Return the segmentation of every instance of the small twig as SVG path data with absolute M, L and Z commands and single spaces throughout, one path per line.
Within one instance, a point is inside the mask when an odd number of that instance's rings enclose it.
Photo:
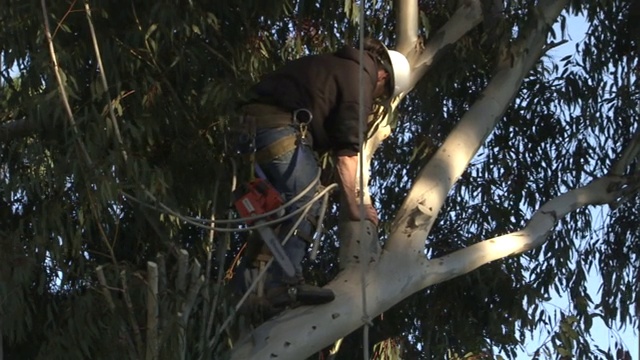
M 12 78 L 8 74 L 9 69 L 5 68 L 3 69 L 0 65 L 0 83 L 3 87 L 7 87 L 15 92 L 19 92 L 18 91 Z M 1 81 L 4 80 L 4 83 Z M 1 62 L 1 57 L 0 60 Z
M 135 320 L 134 311 L 128 289 L 125 272 L 123 269 L 120 274 L 122 285 L 121 291 L 128 311 L 129 318 L 134 334 L 136 346 L 132 346 L 130 350 L 130 358 L 139 359 L 142 354 L 143 346 L 142 340 L 139 328 Z M 110 243 L 104 228 L 100 222 L 101 219 L 98 213 L 96 202 L 91 193 L 89 188 L 87 192 L 89 198 L 91 213 L 96 223 L 102 240 L 109 251 L 109 254 L 115 268 L 118 269 L 119 266 L 115 254 L 113 247 Z M 106 286 L 106 280 L 105 278 L 103 286 Z M 124 332 L 128 334 L 125 330 Z
M 45 0 L 41 0 L 41 4 L 44 18 L 45 32 L 45 36 L 48 42 L 49 50 L 53 65 L 54 72 L 60 93 L 60 96 L 70 124 L 76 138 L 76 141 L 82 155 L 89 166 L 92 166 L 92 161 L 84 145 L 80 139 L 80 135 L 68 98 L 65 87 L 62 81 L 62 76 L 61 76 L 56 53 L 53 44 L 48 16 L 48 13 Z
M 115 308 L 115 304 L 109 290 L 110 289 L 108 285 L 107 284 L 106 278 L 104 274 L 103 265 L 99 265 L 96 269 L 98 280 L 101 285 L 102 289 L 101 290 L 106 299 L 110 309 L 113 311 Z
M 156 263 L 152 262 L 147 262 L 147 313 L 146 346 L 147 344 L 146 353 L 146 360 L 154 360 L 158 359 L 158 318 L 159 314 L 157 297 L 158 295 L 158 267 Z
M 54 31 L 52 35 L 52 38 L 56 38 L 55 37 L 58 31 L 61 27 L 64 22 L 69 15 L 70 14 L 77 11 L 78 10 L 72 10 L 77 0 L 74 0 L 70 5 L 67 11 L 60 20 L 59 20 L 55 30 Z
M 181 322 L 183 311 L 183 307 L 185 304 L 187 276 L 189 253 L 184 249 L 179 249 L 177 253 L 178 267 L 178 271 L 175 284 L 178 295 L 178 299 L 177 308 L 178 308 L 177 317 L 180 323 L 177 333 L 180 352 L 180 359 L 184 360 L 186 355 L 186 324 Z
M 224 267 L 227 249 L 230 242 L 230 233 L 225 233 L 222 241 L 218 244 L 216 257 L 218 261 L 218 269 L 214 300 L 211 304 L 207 326 L 206 335 L 206 339 L 210 339 L 214 321 L 215 317 L 216 310 L 222 291 L 222 283 L 224 279 L 225 268 Z
M 130 333 L 127 329 L 125 324 L 124 323 L 121 327 L 122 337 L 126 338 L 126 342 L 129 358 L 132 359 L 137 359 L 139 358 L 137 354 L 136 353 L 136 349 L 134 344 L 131 338 Z
M 563 45 L 567 43 L 569 41 L 567 40 L 560 40 L 562 41 L 555 42 L 551 42 L 545 45 L 544 50 L 543 48 L 543 53 L 546 53 L 555 48 Z
M 138 359 L 143 352 L 143 344 L 141 335 L 139 327 L 135 319 L 134 310 L 128 288 L 125 270 L 120 271 L 120 276 L 123 287 L 123 296 L 128 312 L 130 324 L 133 330 L 136 346 Z
M 123 142 L 113 107 L 113 105 L 110 97 L 108 84 L 97 39 L 91 16 L 91 11 L 87 0 L 85 0 L 85 10 L 90 31 L 96 56 L 98 68 L 104 90 L 105 97 L 107 101 L 109 112 L 111 125 L 121 150 L 124 161 L 126 162 L 128 158 Z
M 191 278 L 190 287 L 193 287 L 194 284 L 198 282 L 198 280 L 200 277 L 201 270 L 201 266 L 198 260 L 194 259 L 191 271 Z

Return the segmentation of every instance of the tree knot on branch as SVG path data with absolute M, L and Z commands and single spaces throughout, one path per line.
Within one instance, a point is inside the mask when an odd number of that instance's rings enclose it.
M 424 201 L 420 201 L 417 205 L 410 213 L 408 217 L 407 224 L 407 228 L 414 229 L 425 226 L 430 222 L 433 217 L 431 213 L 433 212 L 433 208 L 428 206 L 424 204 Z
M 559 219 L 557 212 L 553 210 L 548 210 L 550 211 L 541 211 L 542 214 L 551 216 L 553 220 L 554 223 L 558 221 Z

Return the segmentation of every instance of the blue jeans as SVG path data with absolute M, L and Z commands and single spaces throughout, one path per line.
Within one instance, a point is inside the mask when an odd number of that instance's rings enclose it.
M 286 202 L 302 192 L 317 176 L 320 168 L 315 154 L 309 144 L 299 144 L 296 148 L 289 151 L 267 163 L 259 166 L 268 180 L 282 195 Z M 295 276 L 291 278 L 285 275 L 279 265 L 275 262 L 270 267 L 266 284 L 266 289 L 287 284 L 296 284 L 303 280 L 301 263 L 307 250 L 309 243 L 296 234 L 301 233 L 311 237 L 315 230 L 314 225 L 307 219 L 309 217 L 318 219 L 320 204 L 316 201 L 312 206 L 307 215 L 300 223 L 297 229 L 284 246 L 285 251 L 293 263 L 295 270 Z M 297 135 L 298 131 L 294 126 L 277 128 L 258 129 L 255 139 L 256 152 L 285 136 Z M 318 181 L 312 189 L 286 209 L 286 213 L 288 214 L 304 206 L 314 197 L 319 186 Z M 282 240 L 293 226 L 299 216 L 294 216 L 281 224 L 278 234 Z

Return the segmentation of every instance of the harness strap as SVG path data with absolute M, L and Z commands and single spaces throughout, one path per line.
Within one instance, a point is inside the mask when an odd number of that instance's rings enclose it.
M 263 165 L 268 163 L 280 156 L 296 148 L 298 144 L 298 136 L 291 134 L 283 137 L 263 148 L 255 152 L 255 160 L 259 165 Z

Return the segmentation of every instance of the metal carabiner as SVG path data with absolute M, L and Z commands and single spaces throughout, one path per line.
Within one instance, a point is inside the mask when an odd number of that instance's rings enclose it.
M 308 124 L 312 121 L 313 117 L 312 113 L 308 109 L 304 108 L 300 108 L 293 111 L 293 122 L 298 125 L 300 132 L 300 140 L 304 142 L 306 140 L 306 136 L 308 129 Z
M 303 123 L 308 125 L 312 120 L 313 118 L 311 111 L 305 108 L 301 108 L 293 111 L 293 119 L 294 123 L 298 124 L 302 124 Z M 300 114 L 306 114 L 302 116 L 305 118 L 301 120 Z

